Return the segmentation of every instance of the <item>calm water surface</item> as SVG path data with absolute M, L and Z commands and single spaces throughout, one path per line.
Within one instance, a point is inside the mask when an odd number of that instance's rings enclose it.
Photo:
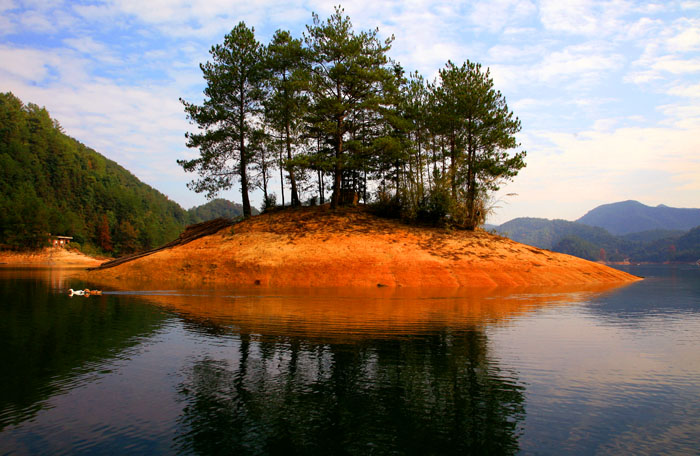
M 152 290 L 148 291 L 116 290 L 102 296 L 68 297 L 66 289 L 90 287 L 66 270 L 0 269 L 0 454 L 470 454 L 700 454 L 700 268 L 688 266 L 639 266 L 626 269 L 647 279 L 625 287 L 609 289 L 540 289 L 490 293 L 437 290 L 354 290 L 299 292 L 291 290 Z

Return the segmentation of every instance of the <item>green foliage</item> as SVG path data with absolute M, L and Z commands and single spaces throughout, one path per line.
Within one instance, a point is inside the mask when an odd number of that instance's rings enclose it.
M 268 71 L 267 83 L 270 89 L 269 95 L 265 101 L 265 116 L 267 123 L 280 139 L 278 144 L 280 169 L 286 170 L 291 188 L 291 206 L 300 206 L 299 192 L 297 186 L 297 172 L 293 163 L 293 150 L 303 145 L 303 118 L 308 111 L 309 99 L 305 92 L 310 76 L 308 63 L 310 56 L 307 50 L 303 47 L 301 39 L 294 39 L 288 31 L 278 30 L 267 47 L 265 64 Z M 281 198 L 284 202 L 284 191 Z
M 694 228 L 679 238 L 675 243 L 676 250 L 672 260 L 676 261 L 681 261 L 694 262 L 700 260 L 700 226 Z
M 596 261 L 600 259 L 600 249 L 593 244 L 576 236 L 569 236 L 571 237 L 566 237 L 559 241 L 553 249 L 555 251 L 575 256 L 592 261 Z
M 187 147 L 200 149 L 200 157 L 192 160 L 177 160 L 185 171 L 198 173 L 200 178 L 191 182 L 188 187 L 197 192 L 203 192 L 211 199 L 221 190 L 231 188 L 236 178 L 240 181 L 244 216 L 250 216 L 248 165 L 253 158 L 254 148 L 249 147 L 252 136 L 257 129 L 255 119 L 257 114 L 261 113 L 264 94 L 263 86 L 266 75 L 263 48 L 254 36 L 254 31 L 241 22 L 224 39 L 224 43 L 213 46 L 210 51 L 212 60 L 200 65 L 207 86 L 204 91 L 205 99 L 202 106 L 189 103 L 181 99 L 190 120 L 197 125 L 201 133 L 186 133 Z
M 446 224 L 454 211 L 453 205 L 454 201 L 451 196 L 449 187 L 444 179 L 435 183 L 432 190 L 421 199 L 417 207 L 416 218 L 419 221 L 431 224 L 441 225 Z
M 381 106 L 385 101 L 384 87 L 392 78 L 386 54 L 394 37 L 381 41 L 378 37 L 378 29 L 354 33 L 350 18 L 337 6 L 335 12 L 325 21 L 321 21 L 317 15 L 313 14 L 313 25 L 307 27 L 307 33 L 304 38 L 311 57 L 310 78 L 308 90 L 311 106 L 307 120 L 310 130 L 324 139 L 329 153 L 318 158 L 325 162 L 325 167 L 333 170 L 333 193 L 331 206 L 335 207 L 341 203 L 342 180 L 344 175 L 359 171 L 367 159 L 361 155 L 361 147 L 348 141 L 357 126 L 367 117 L 381 116 Z
M 5 93 L 0 96 L 0 243 L 6 248 L 36 248 L 46 245 L 49 233 L 73 236 L 74 241 L 86 251 L 94 251 L 99 246 L 111 245 L 114 254 L 150 248 L 171 240 L 177 236 L 186 222 L 186 214 L 180 207 L 112 161 L 64 134 L 56 121 L 52 120 L 46 110 L 32 104 L 25 105 L 11 93 Z
M 187 211 L 188 215 L 188 224 L 194 224 L 222 217 L 225 218 L 237 218 L 243 216 L 243 210 L 242 205 L 225 200 L 225 199 L 218 198 L 210 201 L 203 205 L 192 208 Z M 257 214 L 258 212 L 254 207 L 252 210 L 253 214 Z
M 506 151 L 519 147 L 514 135 L 521 129 L 520 121 L 509 111 L 505 99 L 500 92 L 494 89 L 489 70 L 483 71 L 480 64 L 468 61 L 458 67 L 450 61 L 439 73 L 439 83 L 430 86 L 436 120 L 435 131 L 444 137 L 448 145 L 450 162 L 448 174 L 450 179 L 452 197 L 457 207 L 462 206 L 465 212 L 453 214 L 463 220 L 466 228 L 474 229 L 485 216 L 479 206 L 480 194 L 490 191 L 498 190 L 500 182 L 514 177 L 524 165 L 525 151 L 510 156 Z
M 380 40 L 378 29 L 357 32 L 340 6 L 324 21 L 314 13 L 302 41 L 279 29 L 264 49 L 255 39 L 252 31 L 242 23 L 226 36 L 223 44 L 211 48 L 212 61 L 201 66 L 207 86 L 202 107 L 183 102 L 188 116 L 202 132 L 187 134 L 188 147 L 200 148 L 200 158 L 177 161 L 186 171 L 197 172 L 201 178 L 192 182 L 189 187 L 210 197 L 232 186 L 236 177 L 240 180 L 244 211 L 247 216 L 248 164 L 253 172 L 253 185 L 260 186 L 269 204 L 268 184 L 274 167 L 280 168 L 280 180 L 291 186 L 291 205 L 300 204 L 304 192 L 318 189 L 318 202 L 325 202 L 326 177 L 332 177 L 332 206 L 370 200 L 372 193 L 377 193 L 376 210 L 410 220 L 451 225 L 471 229 L 484 222 L 488 209 L 489 194 L 524 167 L 525 152 L 508 153 L 519 146 L 515 138 L 522 125 L 509 109 L 502 94 L 495 89 L 488 70 L 469 60 L 459 67 L 449 61 L 435 82 L 429 85 L 416 71 L 407 77 L 402 67 L 387 56 L 394 38 Z M 317 185 L 307 181 L 315 173 Z

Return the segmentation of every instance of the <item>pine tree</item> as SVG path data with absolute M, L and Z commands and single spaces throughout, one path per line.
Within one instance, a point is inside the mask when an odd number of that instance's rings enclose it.
M 483 221 L 485 207 L 479 207 L 479 202 L 483 202 L 487 192 L 498 190 L 500 183 L 515 176 L 524 166 L 525 150 L 509 156 L 508 151 L 518 147 L 515 135 L 522 128 L 519 119 L 510 111 L 501 92 L 494 89 L 489 70 L 483 71 L 480 64 L 467 61 L 460 68 L 448 60 L 447 66 L 439 71 L 439 85 L 433 87 L 438 120 L 442 126 L 442 132 L 449 146 L 449 174 L 452 199 L 456 201 L 461 199 L 460 191 L 464 193 L 465 213 L 459 215 L 464 216 L 464 226 L 471 230 Z
M 319 135 L 330 143 L 334 155 L 326 158 L 333 171 L 333 192 L 330 206 L 336 208 L 341 202 L 341 182 L 344 171 L 349 163 L 345 145 L 347 136 L 361 112 L 378 112 L 382 102 L 382 82 L 392 77 L 391 71 L 386 67 L 388 60 L 386 54 L 394 37 L 381 41 L 378 37 L 378 29 L 354 34 L 349 17 L 343 15 L 343 10 L 336 6 L 335 13 L 323 23 L 317 15 L 313 14 L 313 25 L 307 27 L 305 42 L 312 57 L 309 91 L 312 105 L 308 119 L 313 135 Z
M 244 217 L 249 217 L 251 213 L 249 189 L 248 165 L 252 157 L 252 151 L 247 146 L 256 127 L 256 117 L 261 111 L 265 93 L 263 87 L 265 76 L 263 49 L 255 38 L 253 29 L 240 22 L 224 39 L 224 43 L 213 46 L 210 51 L 212 60 L 200 66 L 207 84 L 204 93 L 206 98 L 202 106 L 191 104 L 181 99 L 190 120 L 195 123 L 202 133 L 186 133 L 188 147 L 200 149 L 200 157 L 192 160 L 177 160 L 186 172 L 197 172 L 201 178 L 192 182 L 187 186 L 197 192 L 206 192 L 208 198 L 213 198 L 219 191 L 231 188 L 236 177 L 240 180 Z
M 301 39 L 294 39 L 288 31 L 278 30 L 267 47 L 267 67 L 269 71 L 269 77 L 268 82 L 271 87 L 271 95 L 267 100 L 265 113 L 268 123 L 279 132 L 286 155 L 286 163 L 281 159 L 280 167 L 286 169 L 291 187 L 291 206 L 300 206 L 296 175 L 292 161 L 293 156 L 292 152 L 293 146 L 301 141 L 301 133 L 302 119 L 308 109 L 308 100 L 303 91 L 308 85 L 308 52 L 303 48 Z

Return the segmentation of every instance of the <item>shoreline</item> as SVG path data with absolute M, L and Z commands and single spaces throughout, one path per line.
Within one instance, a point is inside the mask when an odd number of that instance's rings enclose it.
M 77 251 L 68 249 L 61 247 L 48 247 L 38 250 L 22 252 L 14 251 L 0 251 L 0 266 L 46 267 L 79 267 L 86 268 L 98 266 L 108 260 L 107 258 L 98 258 L 89 256 Z

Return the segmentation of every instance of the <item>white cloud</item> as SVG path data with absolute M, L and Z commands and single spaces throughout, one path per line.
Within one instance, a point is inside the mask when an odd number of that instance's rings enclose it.
M 541 0 L 539 8 L 540 12 L 540 18 L 544 27 L 549 30 L 571 34 L 577 34 L 591 36 L 599 36 L 615 34 L 624 28 L 622 18 L 629 13 L 632 7 L 632 3 L 622 0 L 599 1 L 587 0 Z
M 536 7 L 531 1 L 525 0 L 493 0 L 491 1 L 480 1 L 475 3 L 469 17 L 473 25 L 477 28 L 482 28 L 487 30 L 492 33 L 498 32 L 509 25 L 514 24 L 526 19 L 536 12 Z
M 699 72 L 700 70 L 700 58 L 696 58 L 684 59 L 671 56 L 665 56 L 657 59 L 650 67 L 654 70 L 666 72 L 673 74 L 681 74 Z
M 676 24 L 679 30 L 678 33 L 668 39 L 666 43 L 668 49 L 672 51 L 685 52 L 700 50 L 700 20 L 683 20 Z
M 489 62 L 509 63 L 527 61 L 531 61 L 535 58 L 540 58 L 541 56 L 546 54 L 546 49 L 544 46 L 535 44 L 529 45 L 497 44 L 489 49 L 487 54 Z
M 608 71 L 618 68 L 622 64 L 623 56 L 616 54 L 607 54 L 599 51 L 598 46 L 592 45 L 584 45 L 582 46 L 573 46 L 546 56 L 543 61 L 539 64 L 537 72 L 541 79 L 546 82 L 562 77 L 573 76 L 586 79 L 595 78 Z
M 95 41 L 92 37 L 86 36 L 70 38 L 68 38 L 62 41 L 68 46 L 74 49 L 83 55 L 97 61 L 114 65 L 118 65 L 123 63 L 123 59 L 119 57 L 105 44 Z
M 4 62 L 0 69 L 0 74 L 4 74 L 5 78 L 18 78 L 36 84 L 42 83 L 55 72 L 66 74 L 76 67 L 72 65 L 82 66 L 81 62 L 75 61 L 65 53 L 40 51 L 41 50 L 14 48 L 0 45 L 0 61 Z
M 700 98 L 700 83 L 696 84 L 690 85 L 678 85 L 671 88 L 668 91 L 669 94 L 682 97 L 693 98 Z
M 526 149 L 531 152 L 526 160 L 528 164 L 515 181 L 504 188 L 502 194 L 514 191 L 518 195 L 493 218 L 492 223 L 502 223 L 514 217 L 526 215 L 553 218 L 576 219 L 595 205 L 627 199 L 633 199 L 684 207 L 697 207 L 697 196 L 700 191 L 700 157 L 697 152 L 700 124 L 691 129 L 626 127 L 615 129 L 608 128 L 572 134 L 542 131 L 531 133 Z
M 642 17 L 632 24 L 630 24 L 623 29 L 624 33 L 624 39 L 629 40 L 638 40 L 649 36 L 658 31 L 663 25 L 663 21 L 652 19 L 648 17 Z
M 700 9 L 700 1 L 686 1 L 681 3 L 681 8 L 685 10 L 691 10 Z
M 612 71 L 619 69 L 623 64 L 624 56 L 609 51 L 605 44 L 587 43 L 582 45 L 574 45 L 550 52 L 531 50 L 533 56 L 529 61 L 516 64 L 502 64 L 498 63 L 490 66 L 498 86 L 505 91 L 513 91 L 519 88 L 556 84 L 560 94 L 567 91 L 585 91 L 599 83 Z M 560 85 L 564 83 L 568 86 Z

